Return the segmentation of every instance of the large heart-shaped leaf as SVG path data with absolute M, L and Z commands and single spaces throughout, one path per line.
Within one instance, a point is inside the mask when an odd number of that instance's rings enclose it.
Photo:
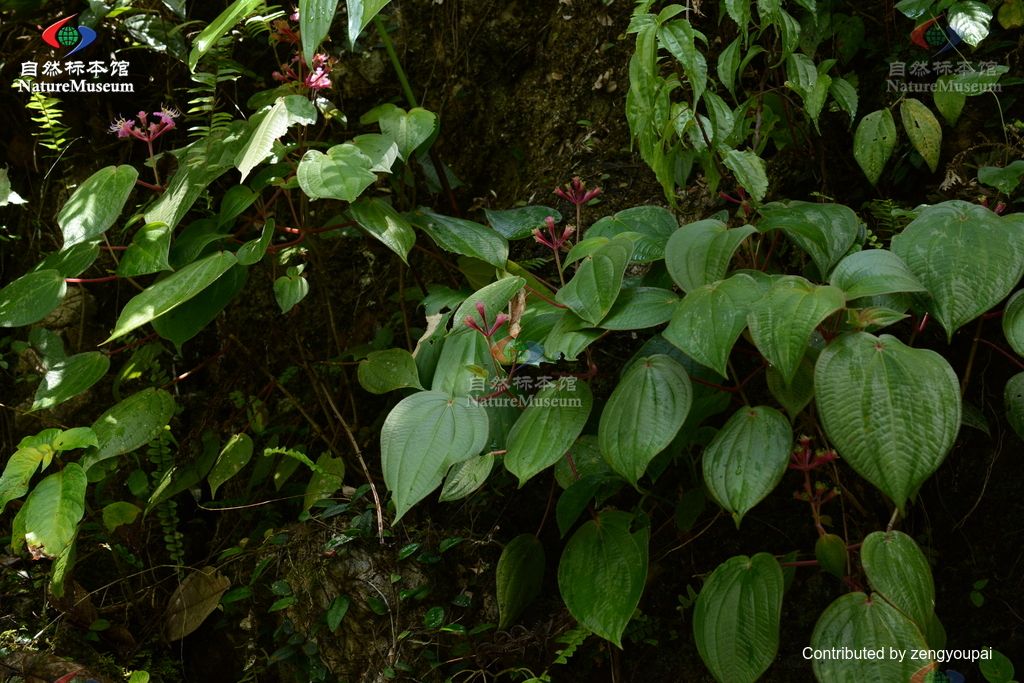
M 892 251 L 905 262 L 931 295 L 932 300 L 929 309 L 947 331 L 948 339 L 961 326 L 990 309 L 1009 294 L 1024 273 L 1024 241 L 1020 222 L 1001 217 L 983 207 L 958 200 L 951 200 L 924 209 L 892 242 Z
M 96 238 L 103 233 L 116 221 L 135 186 L 138 175 L 137 169 L 129 165 L 105 167 L 92 175 L 81 185 L 64 205 L 56 218 L 64 239 L 64 248 Z
M 406 111 L 392 104 L 384 104 L 360 118 L 363 123 L 375 118 L 384 135 L 394 140 L 403 159 L 408 160 L 416 149 L 430 138 L 437 126 L 437 117 L 434 113 L 419 107 Z
M 886 163 L 895 148 L 897 137 L 897 132 L 894 119 L 889 109 L 883 109 L 867 114 L 858 125 L 854 137 L 854 157 L 871 184 L 876 184 Z
M 854 253 L 842 259 L 832 272 L 830 283 L 844 291 L 848 300 L 893 293 L 926 291 L 924 286 L 897 255 L 887 250 L 872 249 Z
M 647 534 L 643 532 L 630 533 L 629 528 L 633 516 L 625 512 L 610 510 L 599 514 L 596 520 L 587 521 L 571 537 L 564 550 L 558 567 L 558 583 L 561 594 L 569 611 L 581 624 L 600 636 L 621 647 L 621 637 L 641 598 L 646 580 L 647 568 Z
M 364 190 L 375 182 L 376 176 L 370 169 L 374 165 L 372 160 L 353 144 L 345 143 L 329 148 L 326 154 L 317 150 L 308 150 L 300 161 L 297 171 L 297 179 L 302 190 L 310 199 L 330 198 L 353 202 Z
M 775 658 L 779 643 L 780 617 L 784 587 L 783 571 L 777 560 L 769 553 L 759 553 L 753 557 L 741 556 L 733 557 L 718 566 L 705 582 L 695 604 L 693 619 L 693 629 L 699 654 L 716 679 L 723 683 L 753 683 L 762 675 Z
M 760 299 L 763 293 L 762 286 L 749 275 L 738 273 L 725 280 L 721 280 L 692 290 L 677 306 L 670 322 L 664 333 L 664 337 L 702 364 L 713 369 L 724 378 L 727 373 L 727 363 L 732 349 L 747 323 L 747 317 L 754 303 Z
M 666 245 L 672 234 L 680 226 L 672 213 L 663 207 L 649 206 L 639 206 L 623 210 L 611 216 L 607 216 L 596 221 L 586 232 L 587 238 L 602 237 L 612 239 L 620 235 L 628 236 L 634 242 L 633 260 L 639 262 L 649 262 L 664 258 Z
M 237 263 L 236 257 L 231 252 L 217 252 L 187 266 L 150 286 L 131 299 L 124 307 L 110 336 L 104 343 L 122 336 L 183 304 L 201 292 Z
M 599 428 L 599 442 L 601 451 L 611 468 L 635 486 L 652 459 L 670 444 L 686 419 L 692 400 L 692 388 L 684 367 L 666 355 L 652 355 L 635 362 L 624 375 L 609 398 L 602 412 Z
M 394 407 L 388 415 L 381 430 L 381 462 L 385 483 L 393 495 L 396 508 L 395 523 L 412 507 L 440 485 L 446 472 L 451 465 L 465 460 L 479 453 L 487 442 L 488 424 L 486 410 L 465 397 L 456 397 L 437 391 L 422 391 L 405 398 Z
M 757 230 L 748 225 L 729 230 L 720 220 L 708 219 L 686 225 L 673 233 L 665 248 L 665 259 L 668 270 L 674 281 L 686 292 L 717 281 L 725 277 L 730 262 L 735 251 L 744 240 Z
M 811 660 L 818 683 L 863 683 L 867 681 L 911 681 L 914 674 L 928 666 L 932 661 L 910 657 L 910 650 L 925 650 L 928 646 L 924 637 L 914 624 L 894 607 L 878 596 L 868 596 L 860 591 L 844 595 L 833 602 L 821 615 L 812 634 L 810 645 L 813 651 L 832 652 L 846 648 L 854 652 L 882 650 L 886 655 L 877 658 L 861 657 L 857 658 L 815 657 Z M 906 655 L 902 658 L 888 655 L 894 649 Z
M 618 238 L 606 244 L 584 259 L 572 279 L 557 292 L 556 300 L 566 306 L 581 318 L 592 324 L 596 325 L 607 315 L 619 293 L 624 273 L 629 261 L 633 246 L 629 239 Z
M 588 384 L 581 381 L 567 382 L 564 378 L 549 384 L 535 394 L 508 434 L 504 462 L 507 469 L 518 478 L 520 486 L 541 471 L 555 464 L 576 440 L 585 425 L 592 407 L 592 395 Z
M 832 342 L 818 357 L 814 379 L 818 411 L 828 437 L 853 469 L 889 496 L 902 511 L 907 500 L 938 467 L 952 446 L 961 424 L 961 401 L 956 374 L 943 357 L 933 351 L 909 347 L 890 335 L 875 336 L 865 333 L 848 333 Z
M 754 343 L 770 363 L 778 369 L 787 383 L 791 382 L 808 345 L 814 329 L 830 315 L 839 310 L 846 304 L 843 291 L 835 287 L 814 285 L 802 278 L 794 276 L 786 276 L 775 281 L 768 293 L 753 306 L 747 320 Z
M 534 534 L 525 533 L 516 537 L 505 546 L 499 559 L 496 570 L 496 597 L 499 613 L 499 629 L 507 629 L 531 601 L 540 594 L 545 566 L 545 555 L 543 546 Z
M 38 322 L 58 306 L 68 290 L 63 274 L 54 268 L 27 273 L 0 289 L 0 327 L 19 327 Z
M 876 594 L 883 597 L 912 621 L 924 634 L 934 614 L 935 590 L 931 571 L 927 559 L 910 536 L 896 530 L 885 532 L 873 532 L 864 539 L 861 549 L 861 561 L 869 582 Z
M 60 555 L 73 540 L 77 532 L 78 524 L 84 513 L 84 501 L 87 479 L 83 468 L 76 463 L 68 463 L 62 470 L 46 477 L 30 493 L 21 512 L 24 523 L 24 538 L 33 556 L 54 558 Z
M 363 197 L 359 199 L 349 207 L 349 215 L 365 230 L 401 258 L 403 262 L 408 263 L 407 257 L 415 242 L 415 232 L 411 224 L 391 206 L 380 199 Z
M 479 259 L 497 268 L 504 268 L 508 257 L 508 244 L 506 239 L 496 232 L 480 224 L 467 220 L 441 215 L 422 208 L 410 217 L 414 224 L 428 234 L 436 244 L 447 251 Z
M 792 428 L 786 417 L 773 408 L 764 406 L 752 407 L 747 406 L 740 409 L 729 419 L 705 450 L 702 457 L 703 476 L 709 491 L 722 507 L 730 513 L 738 527 L 745 513 L 767 496 L 779 483 L 786 471 L 793 442 Z
M 167 424 L 174 414 L 175 404 L 173 397 L 168 392 L 155 388 L 147 388 L 119 402 L 107 410 L 90 426 L 97 437 L 98 446 L 87 451 L 81 461 L 82 467 L 87 471 L 98 462 L 136 449 L 144 445 L 154 438 Z
M 826 277 L 843 256 L 847 254 L 857 239 L 861 226 L 860 220 L 850 208 L 837 204 L 821 204 L 798 201 L 771 203 L 761 208 L 762 218 L 757 227 L 759 231 L 780 230 L 810 256 L 822 277 Z

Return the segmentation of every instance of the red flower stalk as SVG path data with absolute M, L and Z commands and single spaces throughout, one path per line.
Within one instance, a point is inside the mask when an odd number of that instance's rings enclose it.
M 480 318 L 482 325 L 478 323 L 472 316 L 466 316 L 463 323 L 468 327 L 480 333 L 486 338 L 490 339 L 510 318 L 508 314 L 502 312 L 497 315 L 493 324 L 488 328 L 486 316 L 486 309 L 483 302 L 477 302 L 475 306 Z
M 572 235 L 575 231 L 574 227 L 570 225 L 566 226 L 559 236 L 556 232 L 555 222 L 553 217 L 549 216 L 545 218 L 548 235 L 546 238 L 540 229 L 534 229 L 533 234 L 535 241 L 546 246 L 556 252 L 560 250 L 562 246 Z
M 578 207 L 581 207 L 601 194 L 602 190 L 598 187 L 588 190 L 585 189 L 585 183 L 576 175 L 570 183 L 566 184 L 563 188 L 559 187 L 554 190 L 554 194 Z

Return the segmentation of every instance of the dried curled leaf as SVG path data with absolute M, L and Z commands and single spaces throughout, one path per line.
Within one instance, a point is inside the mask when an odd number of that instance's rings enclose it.
M 181 583 L 169 600 L 164 627 L 166 637 L 171 641 L 179 640 L 196 630 L 211 613 L 216 609 L 221 597 L 230 585 L 229 579 L 219 573 L 215 567 L 207 566 L 188 575 Z

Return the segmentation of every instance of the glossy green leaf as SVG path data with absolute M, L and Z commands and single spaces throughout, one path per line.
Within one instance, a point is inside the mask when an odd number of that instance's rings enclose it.
M 87 471 L 98 462 L 136 449 L 148 443 L 166 426 L 174 413 L 175 405 L 173 397 L 164 390 L 153 388 L 147 388 L 119 402 L 107 410 L 90 426 L 97 437 L 98 446 L 87 451 L 81 461 L 82 467 Z
M 434 113 L 422 108 L 417 107 L 406 111 L 392 104 L 385 104 L 379 106 L 360 119 L 363 124 L 371 119 L 375 119 L 384 135 L 392 139 L 397 145 L 401 158 L 408 161 L 416 150 L 432 136 L 437 127 L 437 117 Z
M 845 297 L 842 291 L 836 287 L 814 285 L 802 278 L 794 276 L 786 276 L 776 280 L 766 295 L 753 306 L 747 320 L 754 343 L 770 363 L 778 369 L 786 383 L 791 382 L 803 357 L 815 328 L 831 315 L 845 306 Z
M 723 164 L 732 171 L 737 181 L 757 203 L 765 198 L 768 188 L 768 179 L 764 160 L 755 153 L 751 151 L 729 150 L 723 157 Z
M 253 443 L 251 437 L 244 433 L 240 433 L 232 436 L 221 451 L 207 477 L 212 499 L 216 497 L 216 493 L 220 486 L 240 472 L 249 461 L 253 452 Z
M 673 233 L 665 249 L 665 259 L 668 270 L 673 279 L 684 291 L 689 292 L 724 278 L 733 255 L 742 242 L 757 230 L 748 225 L 729 230 L 720 220 L 708 219 L 686 225 Z
M 100 248 L 98 239 L 77 244 L 69 248 L 48 255 L 32 270 L 37 271 L 53 269 L 59 271 L 64 278 L 77 277 L 92 265 L 98 257 Z
M 656 326 L 667 322 L 673 315 L 679 302 L 678 298 L 671 290 L 655 287 L 631 287 L 622 290 L 612 307 L 599 324 L 602 329 L 615 330 L 637 330 Z
M 937 170 L 941 151 L 942 134 L 941 125 L 926 105 L 914 98 L 904 98 L 900 107 L 901 121 L 915 150 L 919 153 L 933 173 Z
M 342 487 L 345 471 L 345 464 L 342 458 L 332 456 L 328 453 L 324 453 L 316 461 L 317 468 L 309 480 L 304 495 L 303 510 L 308 510 L 321 499 L 329 497 Z
M 403 349 L 394 348 L 385 350 L 371 352 L 358 366 L 358 380 L 361 386 L 368 391 L 375 394 L 383 394 L 399 388 L 413 388 L 422 389 L 415 360 L 409 352 Z
M 844 291 L 848 300 L 893 293 L 925 291 L 925 287 L 914 275 L 903 261 L 892 252 L 880 249 L 871 249 L 853 253 L 841 260 L 836 266 L 830 278 L 830 284 Z
M 373 165 L 372 160 L 353 144 L 346 143 L 330 147 L 325 154 L 317 150 L 310 150 L 305 153 L 300 161 L 297 172 L 298 185 L 310 199 L 332 198 L 352 202 L 367 188 L 376 181 L 376 175 L 370 170 Z
M 307 65 L 313 63 L 313 57 L 321 43 L 328 34 L 337 9 L 338 0 L 299 0 L 298 4 L 302 53 Z
M 37 410 L 50 408 L 74 397 L 87 390 L 105 375 L 110 365 L 109 357 L 99 352 L 85 352 L 61 360 L 48 366 L 35 394 L 31 410 Z
M 895 148 L 897 137 L 897 132 L 892 113 L 887 109 L 882 109 L 866 115 L 857 126 L 854 137 L 854 157 L 870 182 L 876 184 L 886 163 Z
M 42 435 L 41 443 L 27 443 L 23 440 L 18 449 L 6 462 L 3 473 L 0 477 L 0 514 L 10 501 L 19 498 L 28 492 L 30 480 L 37 470 L 44 469 L 49 465 L 55 450 L 48 440 L 53 434 L 45 434 L 51 430 L 46 430 Z
M 403 262 L 408 263 L 408 254 L 415 243 L 415 232 L 411 224 L 389 204 L 379 199 L 363 197 L 351 204 L 348 213 L 365 231 L 401 258 Z
M 496 599 L 499 612 L 499 629 L 506 629 L 512 625 L 528 604 L 540 594 L 545 566 L 545 555 L 542 543 L 532 534 L 527 533 L 517 536 L 504 547 L 498 562 L 496 572 Z
M 872 589 L 909 618 L 924 634 L 934 614 L 935 600 L 935 589 L 931 571 L 926 557 L 910 536 L 894 530 L 887 532 L 873 532 L 864 539 L 860 552 L 862 565 Z
M 775 658 L 779 643 L 780 617 L 784 587 L 783 572 L 777 560 L 767 553 L 760 553 L 752 557 L 742 556 L 733 557 L 718 566 L 705 582 L 694 605 L 693 624 L 695 640 L 701 657 L 716 679 L 722 683 L 753 683 L 762 675 Z
M 544 228 L 546 218 L 550 216 L 558 223 L 563 219 L 559 211 L 549 207 L 538 205 L 533 205 L 505 210 L 494 210 L 485 208 L 484 212 L 489 225 L 508 240 L 515 240 L 530 236 L 533 230 Z
M 117 268 L 117 274 L 121 277 L 132 277 L 170 270 L 169 255 L 172 235 L 172 231 L 168 225 L 161 222 L 145 224 L 134 234 L 132 243 L 124 253 Z
M 275 220 L 272 218 L 268 218 L 264 225 L 259 238 L 250 240 L 241 245 L 236 253 L 236 257 L 240 266 L 249 266 L 258 263 L 265 255 L 275 233 Z
M 425 209 L 421 209 L 411 216 L 415 225 L 427 233 L 436 244 L 447 251 L 479 259 L 498 268 L 504 268 L 508 257 L 508 244 L 505 238 L 496 232 L 480 224 L 470 221 L 437 214 Z
M 819 204 L 800 201 L 773 202 L 760 209 L 763 217 L 757 228 L 762 232 L 779 229 L 811 257 L 823 277 L 827 276 L 838 262 L 851 250 L 861 230 L 861 222 L 855 213 L 847 206 L 836 204 Z
M 504 460 L 505 467 L 517 477 L 520 486 L 540 472 L 556 463 L 576 440 L 585 425 L 594 401 L 588 384 L 582 381 L 570 382 L 556 380 L 536 393 L 509 433 L 506 445 L 507 451 Z
M 582 319 L 595 325 L 607 315 L 619 293 L 624 273 L 632 251 L 632 243 L 624 238 L 617 238 L 585 258 L 570 281 L 556 293 L 556 300 L 566 306 Z
M 24 538 L 33 556 L 55 558 L 61 554 L 73 540 L 84 511 L 84 500 L 87 481 L 84 470 L 76 463 L 67 463 L 63 469 L 43 479 L 31 492 L 25 502 L 24 511 Z
M 474 456 L 464 461 L 452 465 L 445 477 L 439 500 L 445 502 L 460 500 L 467 497 L 479 489 L 490 475 L 494 465 L 495 457 L 489 453 L 478 456 Z
M 958 34 L 964 42 L 973 47 L 977 47 L 982 40 L 987 37 L 989 30 L 989 25 L 993 16 L 993 10 L 985 3 L 974 0 L 969 0 L 964 2 L 955 2 L 949 9 L 946 20 L 950 28 Z
M 19 327 L 38 322 L 58 306 L 66 293 L 67 287 L 61 272 L 54 269 L 49 269 L 27 273 L 0 289 L 0 327 Z
M 814 394 L 814 385 L 813 380 L 814 364 L 806 355 L 801 361 L 791 381 L 787 383 L 780 372 L 775 367 L 769 367 L 766 372 L 767 385 L 773 397 L 786 409 L 791 421 L 810 403 Z
M 628 531 L 633 516 L 622 511 L 608 510 L 599 514 L 596 520 L 587 521 L 574 534 L 565 546 L 558 568 L 558 584 L 563 599 L 570 612 L 583 626 L 621 648 L 621 637 L 641 598 L 647 576 L 647 552 L 646 535 L 632 534 Z
M 243 288 L 247 281 L 248 269 L 240 264 L 230 268 L 219 278 L 195 296 L 152 321 L 153 330 L 162 338 L 172 342 L 179 350 L 185 342 L 193 338 L 214 321 Z
M 957 377 L 945 359 L 933 351 L 909 347 L 890 335 L 878 337 L 865 333 L 848 333 L 831 342 L 818 358 L 814 378 L 818 412 L 826 433 L 842 457 L 854 470 L 889 496 L 902 511 L 908 499 L 939 466 L 952 446 L 961 425 L 961 402 Z
M 906 264 L 931 295 L 929 310 L 944 327 L 950 340 L 957 329 L 992 308 L 1008 295 L 1024 273 L 1024 242 L 1020 226 L 1009 218 L 1001 218 L 986 208 L 958 200 L 952 200 L 926 208 L 899 234 L 892 239 L 892 249 Z
M 341 623 L 348 611 L 350 604 L 350 599 L 346 596 L 337 596 L 332 602 L 327 611 L 326 616 L 326 622 L 328 627 L 332 633 L 336 632 Z
M 488 342 L 481 334 L 449 335 L 439 354 L 430 389 L 455 396 L 478 396 L 495 391 L 491 385 L 497 378 L 496 371 Z
M 847 113 L 851 124 L 855 119 L 858 107 L 859 101 L 858 95 L 855 87 L 846 79 L 837 77 L 833 77 L 829 86 L 829 93 L 842 110 Z
M 623 210 L 611 216 L 607 216 L 596 221 L 586 231 L 587 238 L 604 237 L 610 239 L 626 234 L 635 244 L 631 260 L 644 263 L 664 258 L 666 243 L 680 225 L 672 213 L 663 207 L 651 206 L 639 206 Z
M 103 524 L 107 531 L 113 533 L 119 526 L 132 524 L 141 512 L 140 508 L 131 503 L 123 501 L 118 501 L 104 506 L 102 513 Z
M 747 318 L 752 306 L 762 297 L 762 289 L 758 282 L 748 275 L 740 273 L 725 279 L 692 289 L 678 305 L 668 326 L 663 333 L 666 339 L 700 363 L 714 370 L 724 378 L 727 374 L 727 363 L 732 349 L 747 323 Z
M 1005 338 L 1013 349 L 1019 355 L 1024 356 L 1024 289 L 1012 295 L 1004 307 L 1002 319 L 1002 327 Z
M 100 236 L 118 219 L 134 187 L 139 173 L 134 167 L 129 165 L 105 167 L 95 173 L 82 183 L 71 197 L 64 205 L 57 217 L 57 222 L 60 227 L 64 240 L 64 249 Z
M 350 46 L 354 51 L 357 38 L 370 22 L 390 0 L 346 0 L 348 20 L 348 37 Z
M 194 71 L 199 61 L 214 45 L 222 37 L 236 24 L 260 4 L 260 0 L 235 0 L 212 21 L 196 38 L 188 58 L 189 71 Z
M 685 369 L 668 355 L 653 355 L 642 359 L 630 367 L 612 393 L 602 412 L 598 433 L 601 452 L 613 470 L 635 486 L 653 458 L 670 444 L 685 421 L 692 402 L 692 387 Z
M 275 299 L 282 313 L 287 313 L 306 297 L 309 291 L 309 284 L 306 278 L 293 268 L 289 268 L 289 273 L 274 280 L 273 289 Z
M 913 659 L 909 651 L 928 649 L 924 637 L 912 622 L 879 596 L 868 596 L 861 592 L 846 594 L 832 602 L 820 616 L 811 637 L 810 646 L 813 650 L 831 651 L 835 648 L 848 648 L 853 651 L 884 651 L 887 655 L 879 658 L 813 658 L 812 663 L 815 675 L 819 683 L 863 683 L 867 681 L 911 681 L 913 675 L 929 664 L 931 660 Z M 904 658 L 887 656 L 891 648 L 907 654 Z
M 792 429 L 787 418 L 773 408 L 764 406 L 752 407 L 746 406 L 738 410 L 727 422 L 704 451 L 702 462 L 704 480 L 711 494 L 724 509 L 730 513 L 738 526 L 746 513 L 769 494 L 778 485 L 788 466 L 793 440 Z
M 585 348 L 602 336 L 602 330 L 590 327 L 588 323 L 567 309 L 556 321 L 543 342 L 545 356 L 552 359 L 557 359 L 564 355 L 565 360 L 574 361 Z
M 514 276 L 502 278 L 479 289 L 464 300 L 460 305 L 453 316 L 453 327 L 450 334 L 480 334 L 466 324 L 466 319 L 470 318 L 479 326 L 493 326 L 499 313 L 504 312 L 509 302 L 526 284 L 526 280 L 521 277 Z M 485 322 L 481 320 L 477 308 L 479 304 L 483 305 L 486 318 Z M 505 335 L 499 334 L 495 341 Z
M 122 336 L 135 329 L 150 322 L 187 301 L 201 292 L 238 262 L 236 258 L 231 252 L 219 252 L 210 255 L 183 268 L 147 288 L 128 301 L 121 313 L 113 331 L 105 343 Z
M 659 44 L 677 59 L 682 66 L 695 101 L 703 95 L 707 84 L 707 64 L 705 56 L 697 47 L 697 38 L 704 38 L 700 33 L 694 30 L 689 21 L 685 19 L 677 19 L 663 24 L 658 28 L 657 35 Z
M 1024 372 L 1012 376 L 1004 388 L 1004 404 L 1009 422 L 1019 438 L 1024 439 Z
M 845 540 L 836 534 L 828 533 L 818 537 L 815 546 L 815 557 L 821 569 L 841 579 L 847 576 L 849 556 Z
M 396 508 L 395 523 L 412 507 L 440 485 L 449 467 L 478 454 L 487 442 L 488 424 L 486 410 L 465 397 L 456 397 L 437 391 L 423 391 L 403 399 L 388 414 L 381 431 L 381 462 L 385 483 L 393 495 Z

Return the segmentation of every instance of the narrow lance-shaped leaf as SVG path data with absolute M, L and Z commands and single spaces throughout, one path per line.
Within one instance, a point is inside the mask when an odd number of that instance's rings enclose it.
M 217 491 L 221 485 L 236 475 L 249 461 L 253 452 L 253 443 L 251 437 L 244 433 L 240 433 L 232 436 L 221 451 L 213 467 L 207 477 L 210 488 L 211 498 L 215 498 Z
M 774 557 L 766 553 L 760 553 L 752 557 L 736 556 L 719 565 L 706 581 L 696 601 L 693 617 L 693 628 L 698 651 L 715 678 L 723 683 L 753 683 L 764 673 L 775 658 L 779 643 L 780 618 L 784 585 L 782 568 Z
M 387 5 L 390 0 L 346 0 L 348 15 L 348 35 L 350 47 L 354 49 L 357 38 L 377 13 Z
M 653 355 L 638 361 L 627 371 L 609 398 L 602 413 L 599 429 L 599 441 L 602 454 L 613 469 L 635 486 L 652 459 L 669 445 L 684 423 L 692 402 L 692 388 L 684 367 L 667 355 Z
M 200 59 L 212 48 L 214 44 L 245 16 L 259 5 L 260 0 L 235 0 L 220 14 L 196 37 L 188 59 L 189 70 L 193 72 Z
M 302 40 L 302 52 L 307 64 L 313 64 L 313 57 L 321 43 L 328 34 L 337 9 L 338 0 L 299 0 L 300 35 Z
M 787 419 L 775 409 L 765 406 L 749 407 L 739 409 L 725 424 L 705 450 L 702 457 L 703 476 L 709 491 L 724 509 L 730 513 L 738 527 L 745 513 L 766 497 L 780 482 L 787 468 L 793 441 L 792 429 Z
M 865 333 L 848 333 L 832 342 L 818 357 L 814 379 L 818 411 L 826 433 L 845 461 L 857 472 L 889 496 L 902 511 L 908 499 L 938 467 L 952 446 L 961 424 L 961 402 L 956 374 L 942 356 L 930 350 L 913 348 L 888 335 L 878 337 Z

